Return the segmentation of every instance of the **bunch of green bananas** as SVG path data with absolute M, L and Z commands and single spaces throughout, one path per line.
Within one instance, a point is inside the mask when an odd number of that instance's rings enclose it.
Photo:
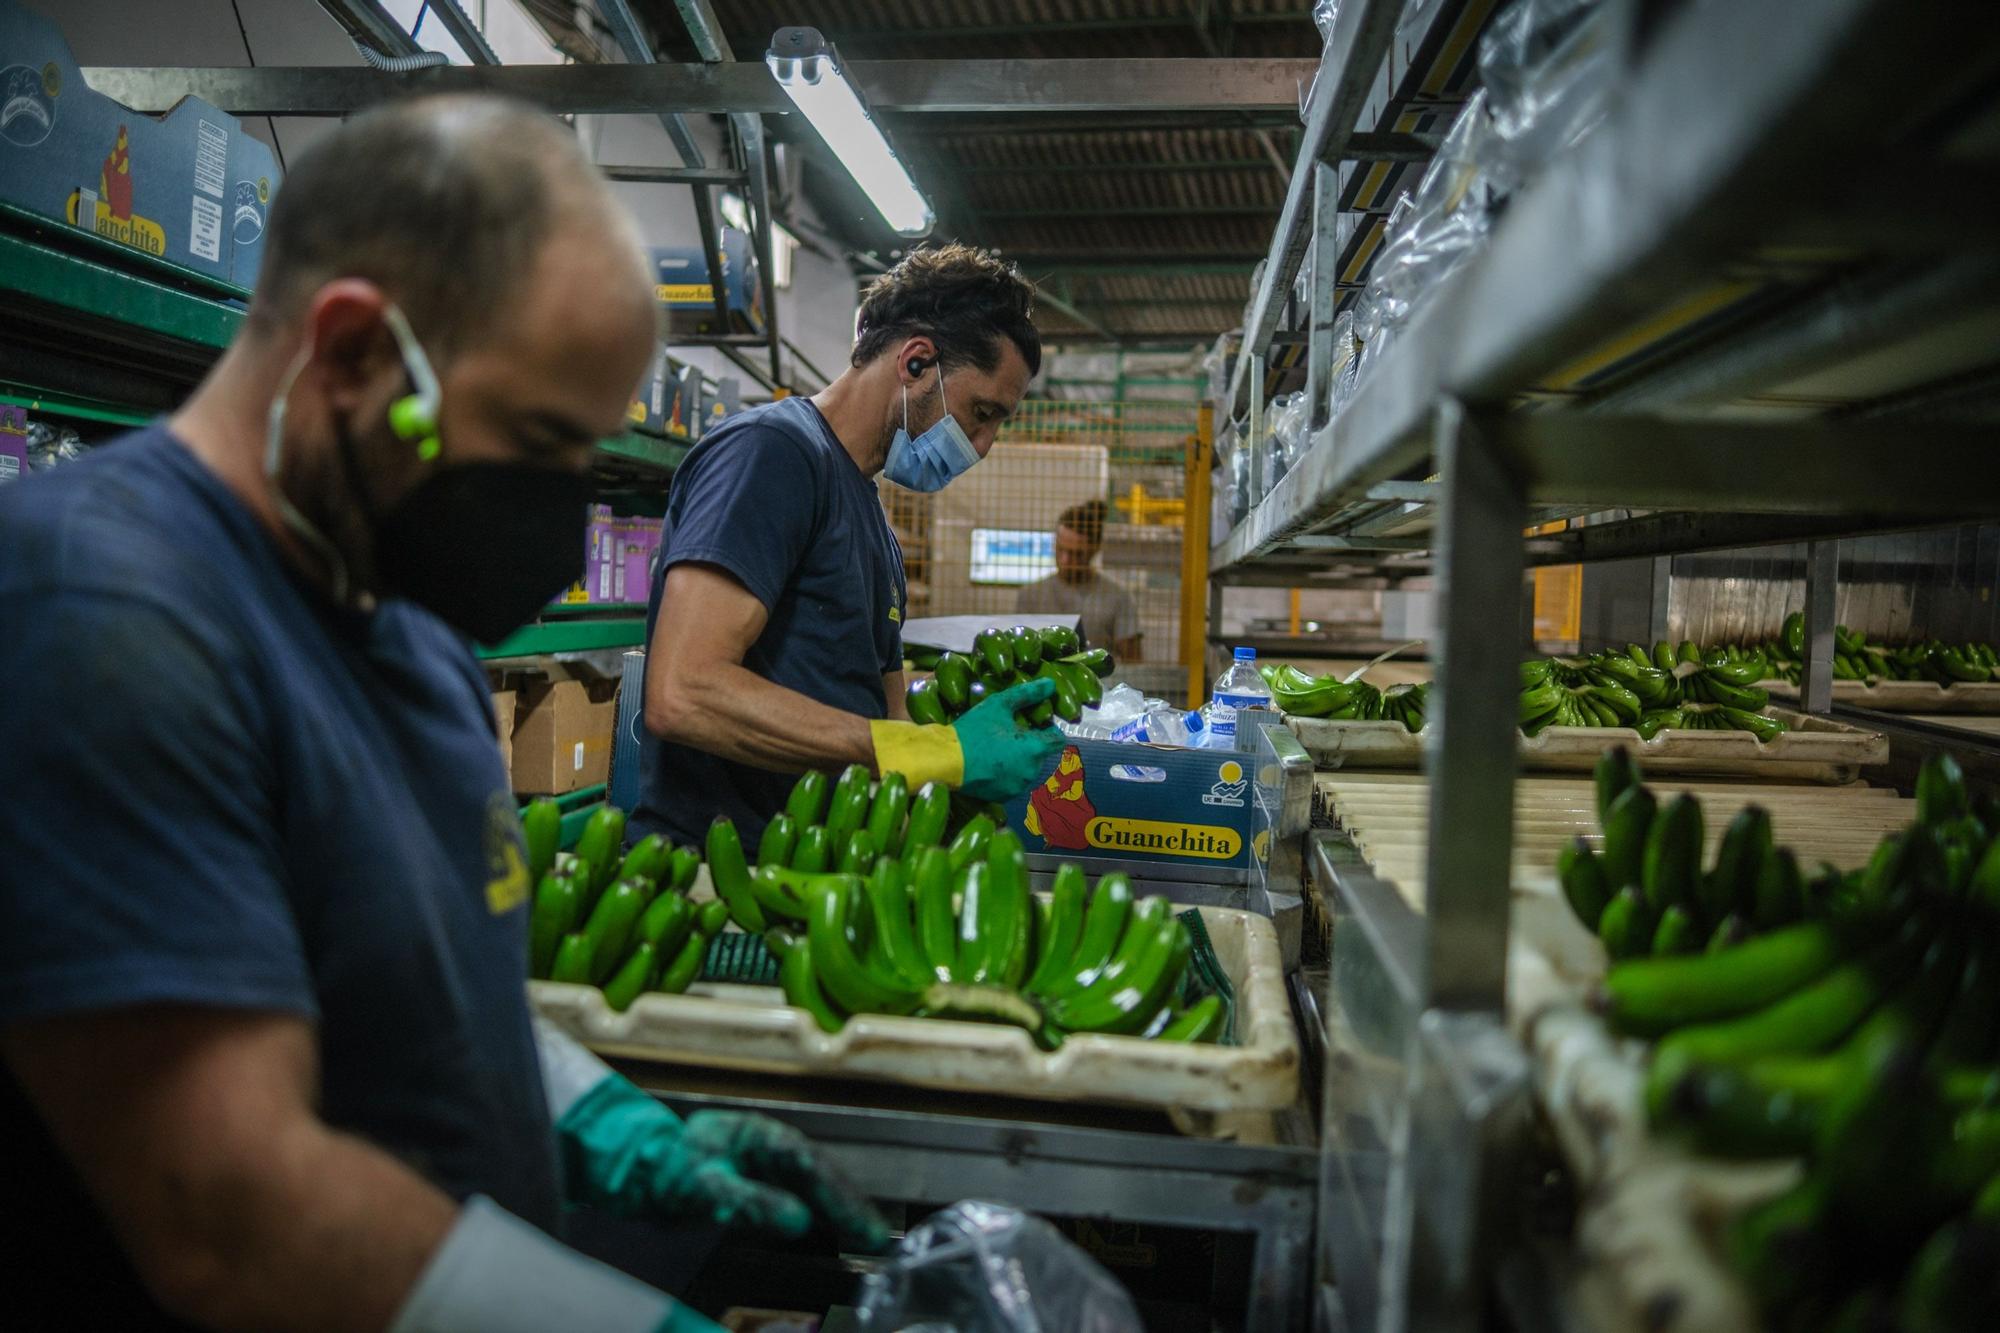
M 1929 761 L 1918 776 L 1916 823 L 1884 840 L 1864 872 L 1838 879 L 1838 897 L 1828 913 L 1698 957 L 1653 958 L 1617 963 L 1606 975 L 1596 1003 L 1619 1032 L 1656 1039 L 1644 1088 L 1647 1113 L 1658 1131 L 1710 1154 L 1733 1157 L 1808 1156 L 1808 1170 L 1796 1187 L 1738 1217 L 1729 1228 L 1729 1250 L 1774 1328 L 1988 1329 L 2000 1288 L 2000 1070 L 1995 1017 L 2000 994 L 2000 803 L 1970 796 L 1955 762 Z
M 1624 659 L 1606 655 L 1595 657 L 1557 657 L 1530 659 L 1521 664 L 1518 720 L 1521 730 L 1532 737 L 1550 726 L 1579 727 L 1629 727 L 1636 724 L 1645 705 L 1631 683 L 1637 670 L 1627 673 Z
M 1055 684 L 1052 697 L 1023 716 L 1030 725 L 1045 726 L 1057 715 L 1070 722 L 1078 721 L 1084 708 L 1095 707 L 1102 697 L 1101 679 L 1115 671 L 1115 661 L 1106 649 L 1084 649 L 1076 632 L 1066 627 L 1034 628 L 1019 624 L 1009 630 L 987 630 L 976 637 L 971 654 L 947 652 L 927 657 L 932 675 L 913 681 L 906 689 L 905 705 L 913 722 L 946 724 L 993 692 L 1036 678 L 1047 678 Z
M 1400 723 L 1411 734 L 1423 730 L 1429 683 L 1396 684 L 1385 691 L 1360 678 L 1358 673 L 1345 677 L 1310 675 L 1288 664 L 1280 666 L 1266 664 L 1259 669 L 1279 709 L 1289 715 L 1343 721 L 1387 721 Z
M 533 978 L 600 986 L 611 1008 L 622 1011 L 646 991 L 683 993 L 697 976 L 709 941 L 724 928 L 729 915 L 723 902 L 695 905 L 686 896 L 703 858 L 693 847 L 676 848 L 660 834 L 651 835 L 624 852 L 625 814 L 607 804 L 591 815 L 572 855 L 547 851 L 547 868 L 539 875 L 531 906 L 529 973 Z M 555 802 L 533 805 L 525 815 L 531 869 L 541 864 L 546 842 L 541 831 Z
M 1703 821 L 1700 803 L 1685 793 L 1661 807 L 1627 749 L 1608 750 L 1596 765 L 1595 782 L 1602 851 L 1580 836 L 1558 855 L 1557 876 L 1566 899 L 1583 925 L 1597 934 L 1613 960 L 1723 950 L 1759 932 L 1830 913 L 1846 891 L 1835 876 L 1824 874 L 1808 885 L 1790 851 L 1774 848 L 1768 812 L 1751 804 L 1738 813 L 1722 837 L 1713 867 L 1702 869 Z
M 1934 638 L 1900 645 L 1873 642 L 1847 626 L 1837 625 L 1834 631 L 1835 654 L 1831 666 L 1833 679 L 1872 683 L 1879 680 L 1930 681 L 1945 687 L 2000 679 L 2000 652 L 1990 643 L 1971 641 L 1953 645 Z M 1772 677 L 1799 684 L 1804 670 L 1805 640 L 1803 613 L 1793 612 L 1785 619 L 1778 637 L 1764 646 Z
M 801 867 L 767 836 L 755 869 L 716 878 L 719 894 L 748 896 L 758 909 L 752 920 L 780 961 L 780 981 L 791 1004 L 808 1012 L 823 1030 L 838 1031 L 854 1013 L 910 1014 L 1012 1024 L 1026 1029 L 1042 1047 L 1053 1048 L 1068 1034 L 1093 1032 L 1185 1041 L 1220 1040 L 1224 1011 L 1219 995 L 1179 1007 L 1192 941 L 1165 898 L 1134 899 L 1129 881 L 1121 874 L 1104 875 L 1091 897 L 1081 868 L 1070 862 L 1059 867 L 1047 902 L 1030 892 L 1025 854 L 1017 836 L 980 816 L 946 846 L 913 835 L 833 871 Z

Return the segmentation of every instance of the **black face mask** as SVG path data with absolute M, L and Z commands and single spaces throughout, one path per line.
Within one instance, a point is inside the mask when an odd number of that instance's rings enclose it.
M 353 452 L 350 434 L 343 429 L 337 444 L 350 482 L 368 515 L 373 534 L 375 569 L 383 591 L 418 603 L 479 643 L 493 645 L 528 622 L 558 593 L 582 576 L 590 481 L 585 475 L 525 464 L 483 462 L 440 466 L 385 512 L 378 514 Z

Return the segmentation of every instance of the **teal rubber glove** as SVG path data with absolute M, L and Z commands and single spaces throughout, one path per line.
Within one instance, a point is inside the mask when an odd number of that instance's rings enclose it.
M 1017 723 L 1016 716 L 1053 696 L 1054 682 L 1037 678 L 1002 690 L 971 708 L 952 723 L 963 757 L 963 778 L 959 788 L 970 797 L 1005 803 L 1033 786 L 1050 758 L 1068 742 L 1066 736 L 1053 726 L 1032 727 Z
M 791 1127 L 759 1114 L 702 1110 L 683 1120 L 618 1074 L 600 1079 L 562 1113 L 556 1126 L 570 1194 L 624 1216 L 653 1215 L 796 1239 L 822 1223 L 843 1249 L 875 1255 L 888 1247 L 889 1231 L 881 1215 L 817 1158 L 810 1140 Z

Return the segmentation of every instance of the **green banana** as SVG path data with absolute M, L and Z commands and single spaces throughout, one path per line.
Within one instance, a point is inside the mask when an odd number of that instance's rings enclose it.
M 574 878 L 547 873 L 543 875 L 537 887 L 530 915 L 530 949 L 529 976 L 536 978 L 549 978 L 557 951 L 564 937 L 577 928 L 583 896 L 581 886 Z
M 1597 928 L 1597 934 L 1609 957 L 1615 961 L 1644 956 L 1649 949 L 1656 922 L 1651 908 L 1636 885 L 1630 885 L 1613 895 L 1600 916 Z
M 892 859 L 885 859 L 876 865 L 866 881 L 865 891 L 875 922 L 875 938 L 891 972 L 919 990 L 937 980 L 917 939 L 913 924 L 911 894 L 902 864 Z
M 986 985 L 996 980 L 992 961 L 994 950 L 1003 945 L 986 927 L 995 911 L 986 902 L 991 871 L 984 859 L 971 862 L 959 876 L 959 907 L 955 960 L 953 968 L 954 980 L 974 985 Z
M 767 824 L 758 844 L 758 867 L 782 867 L 789 863 L 797 844 L 798 830 L 793 818 L 788 813 L 780 812 Z
M 588 917 L 583 932 L 591 942 L 593 962 L 590 977 L 592 983 L 601 985 L 623 961 L 639 920 L 652 898 L 639 880 L 621 880 L 610 886 L 601 896 Z
M 790 869 L 812 873 L 820 873 L 828 869 L 833 853 L 831 837 L 825 826 L 816 824 L 800 828 L 790 860 Z
M 603 987 L 606 1003 L 614 1012 L 624 1012 L 655 980 L 659 970 L 658 954 L 654 945 L 642 939 L 635 945 L 627 958 L 605 982 Z
M 1110 961 L 1128 927 L 1128 922 L 1133 912 L 1133 894 L 1129 878 L 1120 871 L 1099 877 L 1084 919 L 1082 931 L 1067 974 L 1048 984 L 1044 993 L 1053 997 L 1081 988 L 1079 978 L 1093 979 Z
M 1697 921 L 1693 914 L 1681 904 L 1675 902 L 1662 912 L 1650 946 L 1650 953 L 1657 958 L 1695 953 L 1701 944 Z
M 922 849 L 937 846 L 943 836 L 949 816 L 950 791 L 942 783 L 930 782 L 919 788 L 912 800 L 906 826 L 896 854 L 912 861 Z
M 910 798 L 907 781 L 901 773 L 890 772 L 882 775 L 871 804 L 865 827 L 875 855 L 894 854 L 900 846 L 905 820 L 909 810 Z
M 796 941 L 780 960 L 779 979 L 788 1004 L 805 1011 L 820 1030 L 829 1033 L 838 1032 L 844 1025 L 845 1019 L 835 1008 L 824 992 L 812 959 L 809 939 Z
M 718 814 L 711 823 L 706 838 L 707 859 L 711 883 L 718 898 L 726 905 L 729 915 L 746 931 L 762 934 L 767 924 L 750 888 L 748 864 L 743 854 L 740 838 L 731 820 Z
M 869 813 L 871 780 L 867 768 L 855 763 L 844 769 L 834 786 L 825 823 L 834 848 L 845 849 L 852 834 L 863 826 Z
M 820 823 L 824 814 L 830 783 L 827 773 L 817 770 L 807 770 L 797 781 L 787 799 L 785 811 L 792 819 L 797 828 L 802 830 Z
M 698 909 L 686 898 L 676 893 L 664 893 L 655 898 L 640 918 L 636 931 L 639 939 L 652 945 L 661 958 L 671 958 L 695 923 Z
M 1559 852 L 1556 868 L 1559 882 L 1565 897 L 1578 919 L 1586 929 L 1595 933 L 1606 905 L 1611 895 L 1601 865 L 1586 839 L 1579 836 Z
M 1063 862 L 1057 867 L 1051 886 L 1049 927 L 1041 945 L 1036 965 L 1025 983 L 1025 988 L 1032 994 L 1045 994 L 1048 987 L 1061 977 L 1072 974 L 1071 966 L 1083 929 L 1087 885 L 1082 868 L 1073 862 Z
M 1639 767 L 1630 750 L 1623 746 L 1615 746 L 1606 750 L 1595 766 L 1593 774 L 1597 813 L 1601 821 L 1607 814 L 1616 798 L 1629 788 L 1639 785 L 1641 778 Z
M 937 697 L 946 713 L 952 716 L 962 713 L 971 705 L 970 690 L 975 674 L 972 662 L 958 653 L 948 652 L 941 655 L 934 670 Z
M 1650 790 L 1641 785 L 1632 787 L 1615 799 L 1602 821 L 1604 877 L 1608 888 L 1614 891 L 1640 883 L 1649 831 L 1655 819 L 1657 803 Z
M 662 879 L 669 871 L 673 849 L 671 841 L 662 834 L 655 833 L 643 838 L 628 851 L 616 872 L 614 879 L 639 878 L 652 889 L 657 889 Z
M 1816 981 L 1855 952 L 1858 935 L 1828 922 L 1812 922 L 1769 933 L 1720 952 L 1697 958 L 1634 961 L 1609 969 L 1593 997 L 1593 1005 L 1617 1033 L 1653 1038 L 1678 1028 L 1726 1020 L 1757 1011 Z
M 593 965 L 593 950 L 590 938 L 580 931 L 564 936 L 558 948 L 550 973 L 550 979 L 557 982 L 576 984 L 590 984 Z
M 948 850 L 951 868 L 955 874 L 974 861 L 984 856 L 988 842 L 994 834 L 997 822 L 982 813 L 969 819 L 951 843 Z
M 851 1013 L 870 1012 L 907 1013 L 915 1008 L 922 992 L 898 977 L 876 972 L 855 955 L 848 939 L 849 921 L 858 895 L 851 885 L 830 886 L 810 904 L 807 939 L 817 976 L 834 1002 Z
M 1144 1031 L 1161 1011 L 1180 984 L 1192 947 L 1186 928 L 1169 912 L 1153 930 L 1153 940 L 1123 974 L 1108 969 L 1100 981 L 1083 993 L 1058 1004 L 1051 1016 L 1067 1030 L 1131 1035 Z
M 520 815 L 528 870 L 532 882 L 539 884 L 552 868 L 559 848 L 561 816 L 560 804 L 554 798 L 543 797 L 532 800 Z
M 837 865 L 838 873 L 864 876 L 870 871 L 876 858 L 874 844 L 867 830 L 855 829 L 848 835 Z
M 1180 1012 L 1158 1033 L 1157 1040 L 1196 1043 L 1213 1043 L 1221 1038 L 1225 1015 L 1220 994 L 1209 994 Z
M 625 811 L 607 803 L 598 807 L 588 819 L 576 845 L 576 855 L 592 867 L 590 882 L 587 887 L 591 895 L 601 894 L 613 880 L 620 861 L 626 820 Z
M 1003 986 L 1018 987 L 1027 970 L 1033 915 L 1025 853 L 1018 836 L 1010 829 L 999 830 L 989 842 L 986 857 L 988 872 L 985 901 L 986 916 L 979 928 L 990 936 L 988 961 L 992 979 Z
M 919 853 L 915 862 L 914 885 L 919 942 L 935 980 L 950 984 L 956 977 L 956 940 L 957 918 L 954 900 L 953 874 L 948 855 L 943 848 L 929 847 Z

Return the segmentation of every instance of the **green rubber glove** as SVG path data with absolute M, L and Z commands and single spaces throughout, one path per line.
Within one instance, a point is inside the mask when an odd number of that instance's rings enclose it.
M 963 754 L 963 779 L 959 786 L 970 797 L 1003 803 L 1021 794 L 1038 780 L 1046 763 L 1068 740 L 1055 726 L 1025 727 L 1018 724 L 1015 716 L 1052 697 L 1054 682 L 1037 678 L 1002 690 L 969 709 L 951 724 Z
M 562 1114 L 556 1125 L 570 1194 L 624 1216 L 649 1214 L 796 1239 L 822 1222 L 844 1250 L 875 1254 L 887 1248 L 889 1231 L 878 1212 L 817 1159 L 811 1141 L 794 1129 L 762 1115 L 726 1111 L 700 1111 L 683 1120 L 619 1075 L 599 1080 Z

